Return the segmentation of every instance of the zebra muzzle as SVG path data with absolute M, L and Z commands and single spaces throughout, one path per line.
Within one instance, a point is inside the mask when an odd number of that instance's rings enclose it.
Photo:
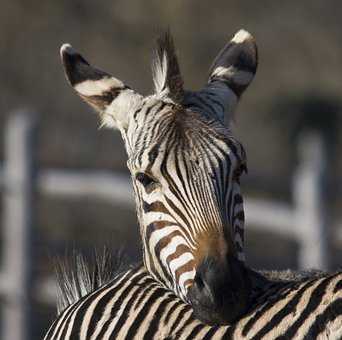
M 251 291 L 251 285 L 249 276 L 244 264 L 232 256 L 223 265 L 213 257 L 208 257 L 201 263 L 197 269 L 193 285 L 189 289 L 188 294 L 188 298 L 193 308 L 195 316 L 204 323 L 211 325 L 217 324 L 222 325 L 233 323 L 247 311 L 249 298 Z

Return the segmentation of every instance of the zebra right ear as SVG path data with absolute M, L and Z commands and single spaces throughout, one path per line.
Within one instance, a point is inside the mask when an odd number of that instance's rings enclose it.
M 92 66 L 77 52 L 68 44 L 64 44 L 61 48 L 60 53 L 67 80 L 81 98 L 99 112 L 104 125 L 121 129 L 127 129 L 129 118 L 129 112 L 141 102 L 142 97 L 127 86 L 123 82 L 107 73 Z

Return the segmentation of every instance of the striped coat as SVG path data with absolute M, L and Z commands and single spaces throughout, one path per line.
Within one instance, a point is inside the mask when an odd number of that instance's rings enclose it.
M 208 326 L 203 324 L 194 317 L 192 308 L 177 297 L 169 290 L 163 287 L 149 275 L 144 266 L 138 266 L 120 274 L 113 280 L 66 308 L 59 316 L 51 327 L 46 336 L 45 340 L 70 339 L 87 339 L 91 340 L 124 339 L 237 339 L 342 339 L 342 273 L 308 276 L 295 279 L 267 279 L 255 274 L 255 288 L 257 292 L 253 298 L 249 311 L 236 323 L 229 326 Z M 263 275 L 270 276 L 269 272 Z

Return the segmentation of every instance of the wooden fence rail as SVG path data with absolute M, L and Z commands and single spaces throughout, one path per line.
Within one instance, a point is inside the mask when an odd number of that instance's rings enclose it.
M 3 252 L 3 267 L 0 273 L 0 293 L 2 297 L 3 316 L 2 339 L 21 340 L 29 340 L 30 312 L 32 293 L 32 262 L 33 250 L 31 245 L 34 210 L 33 204 L 35 192 L 56 196 L 90 197 L 109 202 L 134 207 L 130 179 L 126 176 L 107 171 L 81 171 L 41 169 L 34 163 L 35 121 L 27 112 L 17 112 L 9 117 L 5 130 L 5 161 L 0 173 L 0 183 L 3 190 L 3 233 L 4 237 Z M 327 212 L 325 204 L 325 180 L 327 176 L 326 147 L 319 133 L 305 132 L 299 142 L 299 163 L 294 176 L 292 191 L 294 205 L 272 201 L 246 198 L 245 205 L 247 228 L 254 227 L 258 230 L 263 230 L 293 238 L 300 244 L 299 263 L 301 268 L 315 268 L 328 269 L 330 262 L 330 242 L 333 236 L 327 227 Z M 52 280 L 39 283 L 38 293 L 44 293 L 48 300 L 53 300 Z

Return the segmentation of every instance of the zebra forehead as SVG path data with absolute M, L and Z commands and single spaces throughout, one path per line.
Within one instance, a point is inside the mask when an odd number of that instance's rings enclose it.
M 184 153 L 193 157 L 197 150 L 201 150 L 201 153 L 205 152 L 204 144 L 211 145 L 213 143 L 220 146 L 222 150 L 228 151 L 237 142 L 233 139 L 229 129 L 215 122 L 205 120 L 200 114 L 178 107 L 168 110 L 164 115 L 157 115 L 150 120 L 146 121 L 146 125 L 138 132 L 135 141 L 135 156 L 140 159 L 143 154 L 148 154 L 148 161 L 153 162 L 159 154 L 165 152 L 169 153 L 176 150 L 179 153 Z M 201 154 L 196 155 L 201 159 Z

